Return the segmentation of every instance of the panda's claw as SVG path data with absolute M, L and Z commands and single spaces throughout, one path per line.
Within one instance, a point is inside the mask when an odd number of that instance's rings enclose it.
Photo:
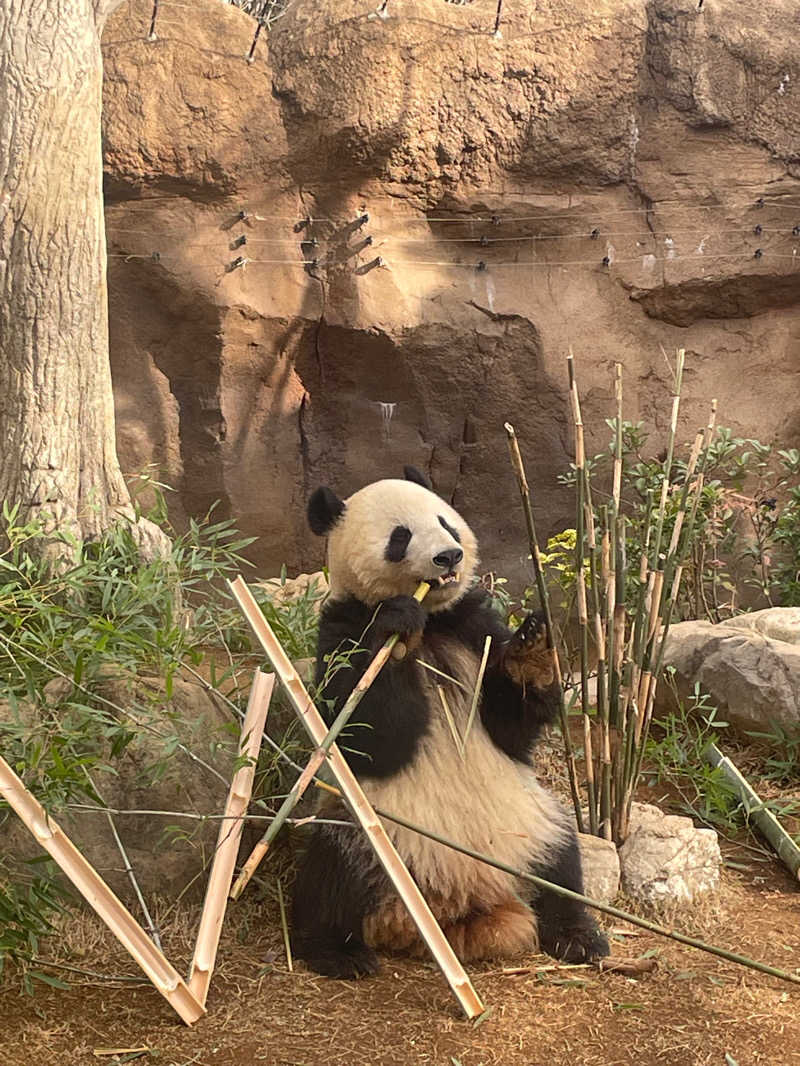
M 609 955 L 610 949 L 607 938 L 602 930 L 591 922 L 568 929 L 558 929 L 549 934 L 540 929 L 540 945 L 543 951 L 562 962 L 573 964 L 581 964 L 594 962 Z
M 503 664 L 505 671 L 511 679 L 520 685 L 531 684 L 538 689 L 548 689 L 555 680 L 554 660 L 552 650 L 548 647 L 547 632 L 544 616 L 540 611 L 528 615 L 519 626 L 506 647 L 503 657 Z

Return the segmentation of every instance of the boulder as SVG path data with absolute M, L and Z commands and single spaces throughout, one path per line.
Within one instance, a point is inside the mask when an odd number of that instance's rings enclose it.
M 690 818 L 665 814 L 653 805 L 635 803 L 632 810 L 629 836 L 619 849 L 622 891 L 630 898 L 639 902 L 661 906 L 690 904 L 718 888 L 721 856 L 716 832 L 710 829 L 697 829 Z
M 311 601 L 312 608 L 317 614 L 321 608 L 322 602 L 329 590 L 329 583 L 323 571 L 317 571 L 311 574 L 303 573 L 294 578 L 272 578 L 256 583 L 256 587 L 262 589 L 276 607 L 285 605 L 293 600 L 308 596 Z
M 613 842 L 590 834 L 578 833 L 584 885 L 584 893 L 591 898 L 601 902 L 610 903 L 617 897 L 620 885 L 620 863 L 617 849 Z
M 758 611 L 742 614 L 726 620 L 721 624 L 727 627 L 746 630 L 757 633 L 764 637 L 794 645 L 800 645 L 800 607 L 771 607 Z
M 191 885 L 191 895 L 198 896 L 205 890 L 207 864 L 216 842 L 219 820 L 198 821 L 197 814 L 222 814 L 239 735 L 224 704 L 198 684 L 174 677 L 171 697 L 167 700 L 162 679 L 141 678 L 135 683 L 121 671 L 108 667 L 97 687 L 98 695 L 130 711 L 146 727 L 136 730 L 136 736 L 118 758 L 109 753 L 105 760 L 112 770 L 93 769 L 92 777 L 106 805 L 113 809 L 175 812 L 162 815 L 114 814 L 114 821 L 142 891 L 148 896 L 157 893 L 171 898 Z M 131 899 L 131 887 L 105 815 L 72 809 L 56 814 L 59 824 L 115 891 L 126 899 Z M 15 815 L 9 815 L 0 826 L 0 852 L 10 857 L 31 858 L 41 855 L 41 850 Z M 73 687 L 57 678 L 45 687 L 46 714 L 53 715 L 70 699 Z M 45 714 L 33 704 L 25 704 L 23 723 L 34 730 Z M 0 703 L 0 714 L 11 720 L 11 708 Z M 196 755 L 195 760 L 176 746 L 176 739 Z M 186 820 L 177 816 L 183 812 L 195 816 Z
M 800 625 L 800 610 L 796 608 L 774 608 L 717 624 L 699 621 L 684 622 L 671 627 L 665 650 L 665 665 L 674 669 L 673 677 L 678 698 L 686 706 L 697 682 L 710 696 L 711 703 L 718 708 L 720 718 L 742 733 L 767 730 L 772 722 L 790 732 L 800 730 L 800 644 L 766 634 L 782 634 L 796 641 Z M 675 693 L 671 685 L 662 680 L 656 693 L 655 716 L 675 708 Z

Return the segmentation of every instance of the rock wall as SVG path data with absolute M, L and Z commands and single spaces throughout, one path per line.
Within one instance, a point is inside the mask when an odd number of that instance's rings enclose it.
M 471 520 L 482 542 L 485 566 L 518 577 L 527 550 L 501 424 L 514 421 L 522 442 L 543 535 L 571 523 L 571 501 L 556 481 L 571 457 L 564 357 L 572 346 L 578 366 L 590 452 L 607 444 L 614 361 L 624 364 L 627 418 L 643 419 L 659 441 L 669 420 L 669 374 L 663 351 L 688 350 L 682 430 L 687 439 L 705 419 L 708 399 L 718 396 L 722 424 L 789 445 L 800 444 L 800 269 L 800 71 L 795 0 L 755 9 L 732 0 L 576 0 L 567 11 L 549 0 L 505 4 L 501 38 L 492 37 L 495 1 L 390 0 L 381 19 L 375 0 L 299 0 L 257 43 L 252 64 L 245 61 L 256 25 L 244 12 L 215 0 L 199 0 L 190 19 L 178 0 L 161 0 L 155 40 L 147 39 L 152 4 L 133 0 L 111 20 L 105 34 L 105 153 L 113 366 L 121 459 L 128 473 L 152 463 L 173 487 L 172 514 L 178 523 L 216 501 L 258 540 L 251 554 L 262 570 L 313 568 L 323 548 L 304 528 L 304 498 L 321 481 L 345 493 L 410 461 L 429 471 L 438 490 Z

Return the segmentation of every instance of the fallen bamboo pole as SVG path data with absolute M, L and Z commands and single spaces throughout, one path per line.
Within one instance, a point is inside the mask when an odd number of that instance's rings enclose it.
M 709 743 L 703 751 L 705 760 L 720 770 L 728 782 L 737 792 L 747 817 L 752 820 L 796 880 L 800 881 L 800 849 L 772 812 L 765 806 L 764 802 L 752 788 L 733 762 L 720 751 L 714 743 Z
M 380 862 L 407 908 L 421 935 L 457 998 L 467 1018 L 474 1018 L 483 1013 L 484 1008 L 468 977 L 418 888 L 402 861 L 387 833 L 337 746 L 334 742 L 328 754 L 328 763 L 344 797 L 368 838 Z M 274 670 L 297 714 L 315 743 L 321 744 L 328 732 L 324 721 L 309 696 L 296 670 L 289 660 L 244 580 L 240 575 L 229 586 L 243 614 L 270 661 Z
M 227 899 L 234 871 L 245 816 L 249 804 L 269 706 L 276 678 L 259 670 L 255 674 L 242 728 L 239 755 L 249 760 L 235 772 L 231 784 L 207 887 L 188 983 L 190 990 L 201 1004 L 205 1005 L 215 962 L 225 915 Z
M 576 892 L 526 871 L 518 870 L 498 860 L 450 840 L 432 831 L 425 829 L 398 816 L 380 812 L 382 817 L 478 861 L 549 891 L 563 898 L 574 900 L 617 919 L 623 920 L 656 934 L 735 963 L 795 984 L 800 985 L 800 975 L 779 969 L 667 928 L 649 920 L 623 911 L 613 906 Z
M 325 760 L 332 745 L 348 722 L 380 671 L 398 646 L 399 634 L 392 634 L 383 644 L 353 689 L 322 741 L 311 755 L 302 773 L 292 788 L 266 831 L 253 849 L 230 893 L 231 899 L 238 899 L 285 822 L 307 789 L 319 768 Z M 422 602 L 430 589 L 430 583 L 422 581 L 413 595 L 418 602 Z
M 25 786 L 6 761 L 0 755 L 0 795 L 17 814 L 37 841 L 51 856 L 80 893 L 126 949 L 158 991 L 169 1003 L 187 1025 L 191 1025 L 206 1013 L 204 1007 L 195 997 L 174 968 L 96 871 Z

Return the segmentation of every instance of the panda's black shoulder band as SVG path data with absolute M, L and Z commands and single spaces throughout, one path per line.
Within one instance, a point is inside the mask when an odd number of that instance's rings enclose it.
M 310 528 L 317 535 L 321 536 L 327 534 L 344 512 L 346 505 L 329 487 L 319 487 L 310 497 L 307 509 L 307 515 Z
M 407 464 L 404 468 L 404 474 L 405 480 L 418 484 L 427 489 L 432 491 L 432 484 L 425 474 L 420 471 L 415 467 Z

